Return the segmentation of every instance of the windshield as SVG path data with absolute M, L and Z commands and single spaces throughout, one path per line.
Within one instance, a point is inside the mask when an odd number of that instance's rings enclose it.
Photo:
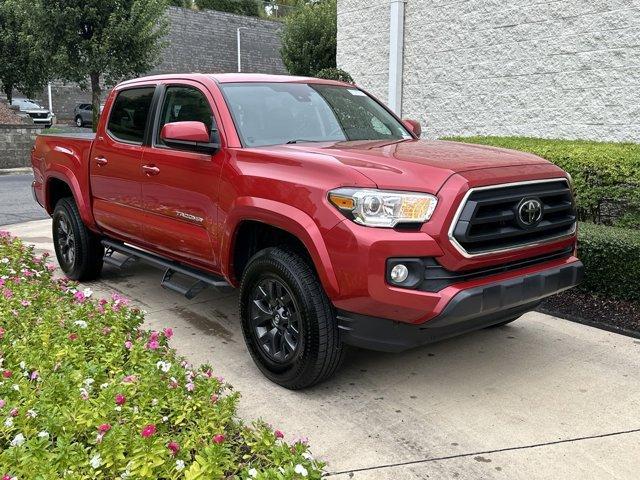
M 18 105 L 21 109 L 40 109 L 44 108 L 34 102 L 27 100 L 17 99 L 19 100 L 15 100 L 11 103 L 14 105 Z
M 314 142 L 356 140 L 395 140 L 412 138 L 408 131 L 384 108 L 377 102 L 357 88 L 318 84 L 290 83 L 229 83 L 220 85 L 231 111 L 235 124 L 244 146 L 252 147 L 310 141 Z

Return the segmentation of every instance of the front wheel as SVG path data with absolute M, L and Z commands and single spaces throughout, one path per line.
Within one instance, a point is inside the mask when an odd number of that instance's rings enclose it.
M 67 277 L 73 280 L 92 280 L 98 277 L 101 271 L 103 264 L 104 248 L 97 237 L 84 226 L 77 207 L 72 198 L 64 198 L 58 201 L 54 210 L 52 228 L 54 248 L 59 265 Z
M 312 386 L 331 376 L 338 368 L 342 360 L 344 351 L 333 309 L 313 269 L 301 256 L 287 249 L 269 248 L 259 252 L 250 260 L 243 276 L 240 292 L 240 313 L 244 338 L 253 360 L 264 375 L 274 382 L 288 389 L 300 389 Z

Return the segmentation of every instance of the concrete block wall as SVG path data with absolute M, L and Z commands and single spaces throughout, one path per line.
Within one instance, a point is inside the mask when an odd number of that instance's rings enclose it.
M 282 62 L 279 51 L 281 46 L 280 35 L 281 23 L 254 17 L 249 17 L 214 11 L 197 11 L 172 6 L 166 10 L 169 21 L 169 30 L 165 38 L 167 45 L 161 56 L 159 65 L 147 74 L 184 73 L 197 72 L 208 73 L 237 72 L 237 53 L 236 36 L 238 27 L 246 27 L 241 30 L 241 46 L 242 68 L 243 72 L 285 74 L 286 70 Z M 90 90 L 82 90 L 75 84 L 67 84 L 57 81 L 52 86 L 53 109 L 58 118 L 64 121 L 73 119 L 73 111 L 78 103 L 90 103 L 91 97 Z M 44 107 L 48 107 L 48 98 L 46 90 L 38 98 Z M 111 86 L 106 86 L 103 97 Z
M 0 169 L 24 167 L 30 166 L 30 152 L 35 140 L 36 136 L 42 132 L 44 128 L 33 125 L 0 125 Z
M 449 0 L 406 0 L 403 84 L 403 115 L 421 120 L 426 136 L 434 138 L 449 135 L 517 135 L 553 138 L 581 138 L 601 140 L 640 141 L 640 5 L 637 0 L 467 0 L 453 2 Z M 352 0 L 338 0 L 338 64 L 353 75 L 363 87 L 386 93 L 383 77 L 371 75 L 373 70 L 386 70 L 388 61 L 388 46 L 383 42 L 371 41 L 371 32 L 388 28 L 389 1 L 363 3 Z M 358 24 L 356 34 L 349 24 L 350 20 Z

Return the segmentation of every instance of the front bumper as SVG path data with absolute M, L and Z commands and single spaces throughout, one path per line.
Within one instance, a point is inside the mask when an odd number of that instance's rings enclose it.
M 533 309 L 545 298 L 579 284 L 583 275 L 583 265 L 579 260 L 563 265 L 462 290 L 453 297 L 439 315 L 421 324 L 411 324 L 351 313 L 344 311 L 338 311 L 338 321 L 344 342 L 351 345 L 381 351 L 398 352 L 497 324 L 523 314 Z

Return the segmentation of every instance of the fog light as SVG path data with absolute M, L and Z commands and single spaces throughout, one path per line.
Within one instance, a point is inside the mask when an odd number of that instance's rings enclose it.
M 403 264 L 396 264 L 392 269 L 390 273 L 391 280 L 395 283 L 401 283 L 405 281 L 408 277 L 409 272 L 407 267 Z

